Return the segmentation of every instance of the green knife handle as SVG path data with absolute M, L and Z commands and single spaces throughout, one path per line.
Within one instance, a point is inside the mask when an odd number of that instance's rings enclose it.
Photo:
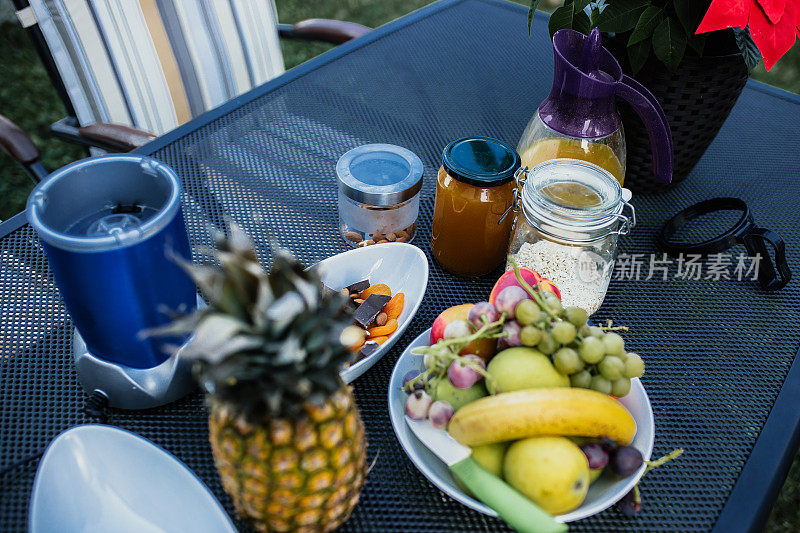
M 489 507 L 496 511 L 505 522 L 516 530 L 522 533 L 558 533 L 567 531 L 567 526 L 554 520 L 554 518 L 502 480 L 483 468 L 473 458 L 469 457 L 449 467 L 452 472 L 460 479 L 467 488 Z

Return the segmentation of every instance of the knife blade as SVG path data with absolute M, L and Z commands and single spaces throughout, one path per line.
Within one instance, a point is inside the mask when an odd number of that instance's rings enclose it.
M 495 511 L 508 524 L 521 533 L 561 533 L 567 531 L 567 526 L 559 522 L 501 479 L 483 468 L 472 458 L 470 448 L 459 443 L 444 430 L 435 428 L 427 421 L 414 420 L 406 416 L 407 425 L 419 440 L 441 460 L 446 464 L 454 475 L 480 500 Z

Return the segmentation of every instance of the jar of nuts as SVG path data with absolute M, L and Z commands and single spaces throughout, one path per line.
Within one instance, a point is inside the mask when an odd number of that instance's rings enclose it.
M 417 155 L 402 147 L 386 144 L 371 144 L 358 147 L 345 153 L 337 162 L 339 227 L 342 237 L 352 246 L 364 246 L 386 242 L 409 242 L 413 239 L 419 210 L 419 195 L 422 185 L 423 164 Z

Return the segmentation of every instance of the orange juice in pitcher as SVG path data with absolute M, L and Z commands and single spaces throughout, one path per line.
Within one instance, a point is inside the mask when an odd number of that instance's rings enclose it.
M 536 141 L 521 154 L 522 165 L 531 168 L 545 161 L 562 158 L 581 160 L 595 164 L 608 171 L 619 181 L 620 185 L 624 185 L 625 163 L 624 142 L 616 151 L 612 145 L 589 141 L 590 140 L 552 137 Z M 616 154 L 621 152 L 621 158 Z
M 653 153 L 654 174 L 663 182 L 671 181 L 673 165 L 673 150 L 670 129 L 663 111 L 652 93 L 635 80 L 623 74 L 620 65 L 610 52 L 602 46 L 600 33 L 596 28 L 588 36 L 570 29 L 562 29 L 553 36 L 554 60 L 554 79 L 551 93 L 541 104 L 520 138 L 517 150 L 521 157 L 522 165 L 531 168 L 540 163 L 555 159 L 569 159 L 586 161 L 603 168 L 615 177 L 621 185 L 624 181 L 626 153 L 624 132 L 616 104 L 618 99 L 627 102 L 636 112 L 647 127 Z

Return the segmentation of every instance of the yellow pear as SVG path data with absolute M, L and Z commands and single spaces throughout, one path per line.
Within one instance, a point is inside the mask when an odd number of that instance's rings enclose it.
M 578 507 L 583 502 L 590 484 L 589 466 L 586 457 L 577 445 L 564 437 L 544 436 L 523 439 L 512 443 L 506 452 L 504 462 L 504 479 L 512 486 L 546 511 L 554 515 L 566 513 Z

